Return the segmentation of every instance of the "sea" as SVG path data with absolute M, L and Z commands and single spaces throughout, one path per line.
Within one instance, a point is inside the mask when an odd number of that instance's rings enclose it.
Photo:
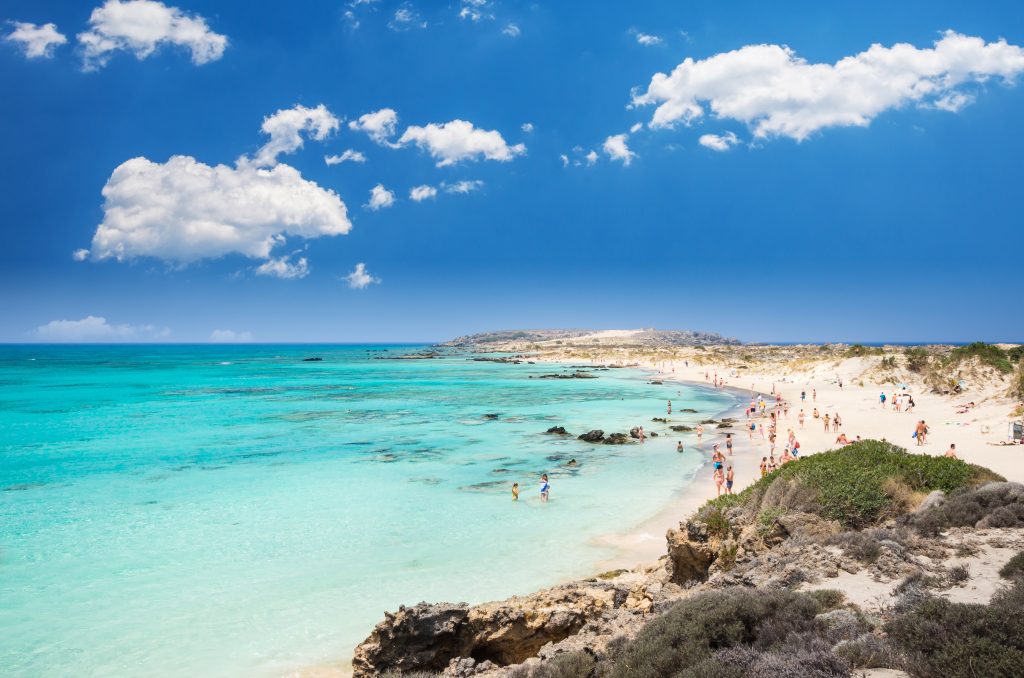
M 691 438 L 654 421 L 673 403 L 672 424 L 692 424 L 737 406 L 736 395 L 698 385 L 655 383 L 651 373 L 633 369 L 586 369 L 597 378 L 541 378 L 576 371 L 568 366 L 480 361 L 481 354 L 447 351 L 426 360 L 401 357 L 430 355 L 430 347 L 377 345 L 0 345 L 0 672 L 5 676 L 267 677 L 300 675 L 309 667 L 342 665 L 388 610 L 425 600 L 479 602 L 521 594 L 571 578 L 593 575 L 599 563 L 617 555 L 600 536 L 628 532 L 684 492 L 708 454 L 694 451 Z M 593 445 L 575 438 L 590 429 L 624 433 L 637 424 L 661 435 L 639 445 Z M 539 501 L 540 474 L 551 477 L 550 502 Z M 552 426 L 564 426 L 572 435 L 546 434 Z M 519 502 L 510 500 L 514 481 L 522 488 Z

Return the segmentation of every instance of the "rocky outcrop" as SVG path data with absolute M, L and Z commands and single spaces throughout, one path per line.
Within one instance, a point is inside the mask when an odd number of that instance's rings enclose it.
M 630 442 L 630 437 L 623 433 L 617 433 L 613 433 L 603 440 L 603 444 L 610 444 L 619 445 L 626 444 Z
M 604 438 L 604 430 L 596 429 L 580 435 L 577 438 L 586 442 L 595 443 L 600 443 Z
M 562 426 L 554 426 L 547 429 L 546 433 L 548 434 L 569 435 L 565 428 Z
M 352 662 L 356 678 L 391 670 L 406 672 L 420 670 L 443 671 L 454 663 L 453 671 L 477 670 L 477 663 L 489 662 L 500 667 L 520 663 L 536 655 L 546 645 L 559 642 L 580 631 L 589 622 L 625 606 L 630 601 L 631 591 L 627 582 L 623 583 L 593 579 L 548 589 L 532 595 L 470 607 L 464 604 L 419 604 L 388 615 L 357 648 Z M 468 658 L 474 660 L 471 667 L 463 660 Z M 634 609 L 640 605 L 633 600 Z
M 671 431 L 682 432 L 690 432 L 694 430 L 693 427 L 688 426 L 684 425 L 674 425 L 670 426 Z

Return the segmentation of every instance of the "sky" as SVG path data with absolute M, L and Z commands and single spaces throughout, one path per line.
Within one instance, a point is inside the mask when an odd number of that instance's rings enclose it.
M 472 332 L 516 328 L 657 328 L 714 331 L 746 341 L 1024 341 L 1021 186 L 1024 181 L 1024 2 L 993 2 L 725 3 L 709 1 L 635 3 L 383 0 L 282 3 L 223 0 L 1 0 L 0 5 L 0 238 L 0 341 L 318 342 L 437 341 Z

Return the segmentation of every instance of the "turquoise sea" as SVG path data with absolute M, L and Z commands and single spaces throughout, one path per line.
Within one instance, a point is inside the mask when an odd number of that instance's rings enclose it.
M 343 661 L 389 609 L 423 600 L 487 601 L 587 574 L 614 552 L 590 543 L 599 535 L 630 530 L 684 490 L 703 458 L 695 452 L 675 453 L 675 436 L 627 446 L 591 445 L 542 433 L 559 424 L 575 434 L 594 428 L 622 432 L 637 424 L 663 431 L 651 418 L 664 415 L 666 399 L 701 412 L 673 417 L 687 424 L 735 406 L 734 396 L 713 389 L 650 384 L 639 370 L 597 370 L 598 379 L 532 380 L 562 367 L 473 361 L 464 353 L 431 360 L 391 360 L 420 346 L 0 346 L 0 671 L 6 676 L 285 676 L 308 667 Z M 551 502 L 540 503 L 536 485 L 542 471 L 551 474 Z M 522 501 L 509 501 L 512 481 L 522 486 Z

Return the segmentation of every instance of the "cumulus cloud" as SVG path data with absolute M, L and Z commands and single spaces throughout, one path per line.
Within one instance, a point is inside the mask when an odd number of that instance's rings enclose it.
M 57 46 L 67 43 L 67 37 L 60 33 L 54 23 L 49 23 L 42 25 L 24 22 L 11 22 L 14 29 L 2 39 L 17 45 L 22 51 L 25 57 L 31 59 L 52 57 Z
M 398 118 L 396 111 L 389 108 L 382 109 L 362 115 L 356 120 L 351 121 L 347 124 L 351 130 L 366 132 L 376 143 L 386 145 L 389 138 L 395 134 Z
M 533 124 L 529 122 L 521 124 L 521 130 L 526 133 L 532 133 L 535 129 Z
M 216 343 L 236 343 L 240 342 L 244 343 L 253 341 L 253 335 L 247 331 L 238 332 L 228 329 L 215 329 L 210 336 L 210 341 Z
M 395 201 L 395 197 L 393 192 L 387 189 L 381 184 L 377 184 L 371 189 L 370 198 L 365 207 L 373 211 L 377 211 L 381 209 L 391 207 Z
M 381 280 L 372 276 L 366 269 L 365 263 L 359 262 L 351 273 L 343 278 L 347 281 L 349 287 L 353 289 L 363 289 L 372 284 L 379 284 Z
M 560 153 L 559 158 L 563 164 L 563 167 L 567 167 L 569 164 L 569 157 L 565 154 L 561 154 Z
M 409 196 L 412 201 L 419 202 L 431 198 L 435 198 L 438 192 L 436 187 L 428 185 L 421 185 L 413 187 L 410 191 Z
M 322 103 L 313 109 L 298 105 L 290 109 L 282 109 L 270 116 L 265 117 L 260 131 L 270 136 L 270 140 L 260 148 L 252 162 L 257 166 L 264 167 L 276 164 L 278 155 L 292 153 L 303 147 L 302 133 L 305 133 L 315 140 L 321 141 L 340 127 L 340 121 Z
M 662 38 L 658 36 L 640 32 L 636 32 L 635 35 L 637 41 L 640 45 L 647 46 L 652 46 L 660 44 L 664 41 Z
M 486 19 L 494 19 L 494 15 L 492 9 L 492 3 L 488 0 L 461 0 L 459 15 L 460 19 L 467 19 L 476 22 Z
M 347 149 L 340 155 L 329 155 L 324 157 L 325 163 L 329 166 L 341 164 L 345 162 L 364 163 L 367 161 L 366 156 L 361 152 L 351 149 Z
M 629 135 L 625 134 L 619 134 L 607 137 L 603 144 L 603 149 L 610 158 L 614 160 L 619 160 L 627 167 L 637 155 L 629 149 L 626 141 Z
M 519 37 L 521 33 L 521 30 L 516 23 L 508 23 L 502 30 L 502 34 L 510 37 L 515 38 Z
M 257 275 L 263 275 L 285 279 L 297 279 L 305 277 L 309 272 L 308 260 L 304 257 L 299 257 L 296 261 L 291 261 L 291 255 L 287 255 L 275 258 L 271 258 L 256 268 Z
M 643 128 L 643 124 L 638 122 L 632 125 L 629 130 L 631 134 L 635 134 Z
M 144 341 L 165 338 L 170 334 L 169 329 L 156 327 L 152 325 L 135 326 L 128 324 L 109 324 L 105 318 L 90 315 L 78 320 L 54 320 L 37 328 L 34 333 L 39 340 L 51 342 L 107 342 Z
M 446 193 L 465 194 L 477 190 L 483 186 L 484 182 L 481 180 L 462 180 L 454 183 L 442 183 L 442 186 Z
M 724 135 L 708 134 L 702 135 L 699 139 L 700 144 L 713 150 L 722 152 L 728 150 L 739 141 L 736 135 L 732 132 L 729 132 Z
M 392 18 L 388 23 L 388 27 L 397 32 L 403 32 L 415 28 L 426 28 L 428 24 L 423 20 L 418 12 L 411 3 L 405 2 L 396 10 Z
M 592 150 L 586 154 L 585 159 L 588 166 L 593 166 L 597 162 L 599 157 L 596 151 Z
M 95 70 L 105 65 L 115 51 L 130 51 L 140 60 L 148 57 L 164 44 L 188 48 L 194 64 L 199 65 L 220 59 L 227 45 L 227 37 L 211 31 L 203 17 L 187 15 L 181 10 L 154 0 L 107 0 L 104 5 L 93 10 L 89 20 L 89 30 L 77 35 L 83 56 L 83 65 L 86 70 Z
M 789 137 L 799 141 L 824 128 L 844 126 L 866 126 L 881 113 L 910 104 L 956 111 L 970 100 L 959 88 L 997 78 L 1009 84 L 1024 70 L 1024 50 L 1001 39 L 993 42 L 948 31 L 928 49 L 902 43 L 887 47 L 876 43 L 863 52 L 832 63 L 808 63 L 788 47 L 777 45 L 750 45 L 701 60 L 687 58 L 669 74 L 655 73 L 646 91 L 633 95 L 634 106 L 657 105 L 650 123 L 652 127 L 670 127 L 678 123 L 690 124 L 710 110 L 715 116 L 745 122 L 756 138 Z
M 309 239 L 347 234 L 351 228 L 346 207 L 337 194 L 303 178 L 297 169 L 281 163 L 270 169 L 260 169 L 243 162 L 236 169 L 224 165 L 208 166 L 189 156 L 173 156 L 164 164 L 141 157 L 130 159 L 116 168 L 104 187 L 103 221 L 95 231 L 89 255 L 93 260 L 115 259 L 121 262 L 139 257 L 153 257 L 180 265 L 234 253 L 257 259 L 270 259 L 271 250 L 291 236 Z
M 508 145 L 498 131 L 475 128 L 472 123 L 462 120 L 455 120 L 442 124 L 431 123 L 423 127 L 409 126 L 398 141 L 399 146 L 413 143 L 430 153 L 437 161 L 437 167 L 452 165 L 463 160 L 477 160 L 481 158 L 505 162 L 525 153 L 526 149 L 525 144 Z

